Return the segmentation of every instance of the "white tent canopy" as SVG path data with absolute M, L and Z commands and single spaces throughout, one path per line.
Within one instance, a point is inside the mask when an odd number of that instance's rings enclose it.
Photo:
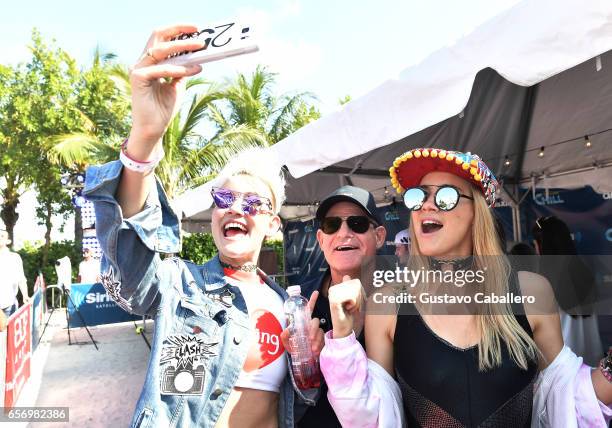
M 612 49 L 612 15 L 608 1 L 524 1 L 478 28 L 453 46 L 437 51 L 420 64 L 402 71 L 398 79 L 387 81 L 364 96 L 347 104 L 340 110 L 304 127 L 269 149 L 277 154 L 289 170 L 288 202 L 281 213 L 284 219 L 312 215 L 314 204 L 340 185 L 351 183 L 369 189 L 381 202 L 388 198 L 385 186 L 389 186 L 387 171 L 394 157 L 413 147 L 434 146 L 477 152 L 505 182 L 515 184 L 536 182 L 548 187 L 575 187 L 589 184 L 599 191 L 612 191 L 612 145 L 609 141 L 612 125 L 612 53 L 605 53 Z M 186 192 L 175 203 L 184 214 L 186 230 L 199 231 L 209 219 L 209 184 Z M 583 135 L 589 135 L 593 145 L 585 154 Z M 537 156 L 541 146 L 546 147 L 546 157 Z M 509 168 L 505 166 L 506 155 L 513 165 Z

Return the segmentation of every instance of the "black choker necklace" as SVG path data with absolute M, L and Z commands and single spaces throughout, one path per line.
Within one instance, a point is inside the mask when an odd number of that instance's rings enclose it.
M 257 265 L 253 264 L 247 264 L 239 266 L 235 266 L 224 262 L 220 260 L 220 263 L 223 268 L 225 268 L 237 271 L 251 272 L 255 272 L 257 269 Z
M 430 256 L 431 265 L 433 269 L 440 270 L 443 265 L 451 265 L 454 270 L 465 270 L 470 269 L 473 265 L 473 256 L 468 256 L 468 257 L 452 259 L 438 259 Z

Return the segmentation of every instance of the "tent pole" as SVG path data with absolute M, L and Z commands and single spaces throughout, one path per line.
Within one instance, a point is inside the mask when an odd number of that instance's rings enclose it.
M 514 237 L 514 241 L 517 242 L 521 242 L 522 240 L 522 236 L 520 224 L 520 212 L 519 205 L 513 203 L 512 207 L 513 221 Z
M 520 200 L 512 205 L 514 225 L 514 237 L 516 242 L 522 242 L 521 220 L 520 215 L 520 204 L 523 200 Z M 520 189 L 518 184 L 515 184 L 514 187 L 515 194 L 517 198 L 521 195 L 519 193 Z

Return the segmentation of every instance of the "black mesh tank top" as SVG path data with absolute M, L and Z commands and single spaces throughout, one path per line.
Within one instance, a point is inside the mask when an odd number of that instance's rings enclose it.
M 510 427 L 515 428 L 530 427 L 533 395 L 533 385 L 537 372 L 537 362 L 531 362 L 527 371 L 518 367 L 510 357 L 506 347 L 502 346 L 502 365 L 486 372 L 478 371 L 478 346 L 464 349 L 457 348 L 434 333 L 419 315 L 398 315 L 394 340 L 394 360 L 396 376 L 402 392 L 403 402 L 408 427 Z M 532 333 L 526 316 L 515 314 L 517 321 L 531 337 Z M 518 280 L 516 273 L 512 271 L 510 289 L 518 294 Z

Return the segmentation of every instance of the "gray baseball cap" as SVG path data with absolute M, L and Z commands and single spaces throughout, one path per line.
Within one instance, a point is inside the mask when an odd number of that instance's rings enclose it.
M 378 215 L 378 210 L 373 195 L 366 190 L 358 187 L 346 185 L 339 188 L 326 197 L 320 204 L 316 212 L 316 218 L 321 222 L 329 210 L 335 203 L 343 201 L 351 202 L 362 208 L 371 219 L 375 221 L 379 225 L 383 225 Z

